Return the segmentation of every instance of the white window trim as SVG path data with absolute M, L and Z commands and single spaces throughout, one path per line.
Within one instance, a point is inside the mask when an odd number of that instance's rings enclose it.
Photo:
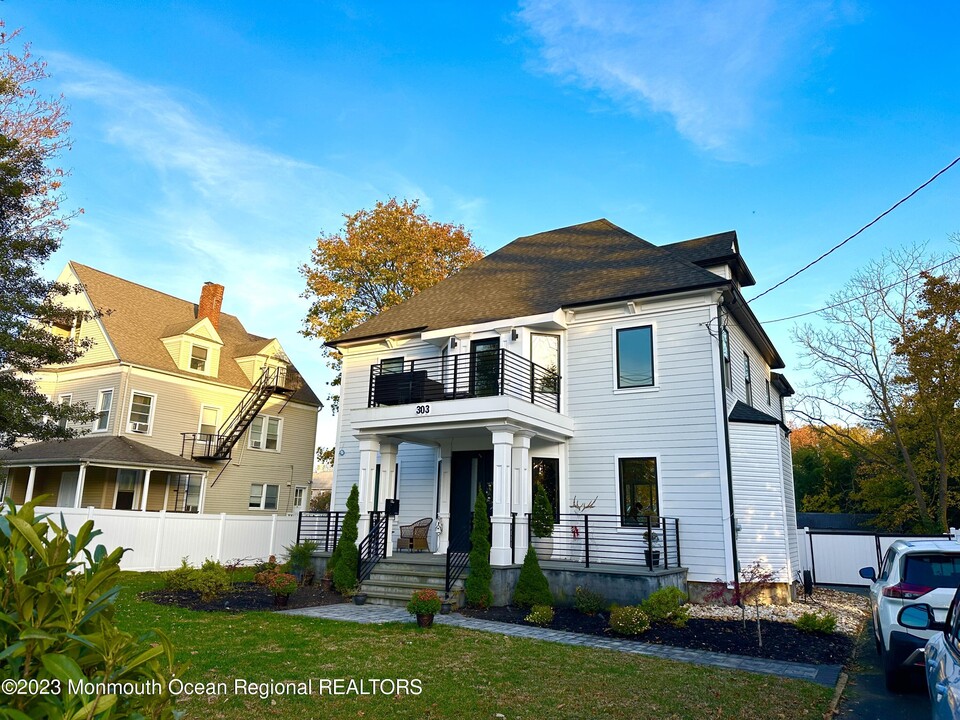
M 73 393 L 65 393 L 58 396 L 58 406 L 68 405 L 68 406 L 72 404 Z M 69 423 L 69 422 L 65 420 L 61 420 L 57 422 L 60 427 L 65 429 Z
M 614 475 L 616 506 L 615 511 L 618 533 L 640 536 L 647 530 L 643 526 L 634 527 L 623 527 L 621 514 L 622 502 L 620 479 L 620 459 L 654 459 L 656 464 L 658 508 L 658 517 L 664 517 L 664 498 L 662 490 L 663 484 L 662 480 L 663 470 L 660 453 L 638 450 L 634 452 L 615 453 L 613 471 Z
M 93 427 L 90 434 L 97 433 L 108 433 L 110 428 L 110 424 L 113 419 L 114 411 L 116 404 L 116 392 L 114 388 L 106 388 L 98 390 L 97 407 L 97 417 L 93 422 Z M 99 428 L 100 417 L 104 393 L 111 393 L 111 404 L 110 409 L 107 413 L 107 421 L 104 428 Z
M 306 510 L 309 505 L 310 498 L 307 485 L 298 484 L 294 486 L 293 493 L 291 497 L 291 503 L 293 511 L 300 510 Z M 296 496 L 297 490 L 303 490 L 301 505 L 296 505 Z
M 201 428 L 203 423 L 203 414 L 205 409 L 212 409 L 216 411 L 216 418 L 214 434 L 219 430 L 220 424 L 221 407 L 210 405 L 202 403 L 200 407 L 200 413 L 198 419 L 197 431 L 198 435 L 202 432 Z
M 190 346 L 190 350 L 186 362 L 186 370 L 199 375 L 211 376 L 211 366 L 213 361 L 214 347 L 207 343 L 191 341 Z M 200 347 L 206 350 L 207 354 L 204 369 L 198 370 L 191 367 L 191 363 L 193 354 L 194 347 Z
M 660 379 L 658 357 L 658 330 L 656 320 L 641 321 L 639 317 L 629 324 L 611 326 L 611 349 L 613 390 L 613 394 L 629 394 L 658 392 L 660 388 Z M 651 327 L 652 367 L 654 384 L 649 386 L 623 388 L 619 388 L 619 369 L 617 335 L 618 331 L 642 328 L 643 327 Z
M 277 483 L 251 483 L 251 487 L 258 484 L 261 488 L 260 499 L 260 506 L 258 507 L 249 506 L 248 511 L 256 511 L 277 513 L 281 504 L 280 491 L 280 485 Z M 264 508 L 266 497 L 266 488 L 269 486 L 273 486 L 277 488 L 277 508 Z M 248 499 L 248 506 L 249 504 L 249 497 Z
M 254 436 L 252 428 L 253 421 L 248 429 L 247 434 L 248 438 L 247 442 L 247 446 L 250 450 L 274 453 L 280 453 L 282 449 L 283 423 L 283 418 L 279 416 L 273 416 L 260 414 L 256 416 L 264 419 L 260 439 L 261 445 L 265 445 L 266 432 L 267 424 L 271 418 L 278 420 L 277 441 L 277 449 L 269 449 L 265 447 L 253 447 Z
M 154 393 L 147 392 L 134 389 L 131 393 L 128 408 L 126 424 L 126 432 L 132 435 L 153 436 L 154 423 L 157 401 L 157 395 Z M 146 433 L 136 432 L 132 431 L 132 423 L 130 419 L 133 401 L 135 395 L 148 396 L 152 398 L 150 408 L 150 412 L 148 422 L 148 430 Z

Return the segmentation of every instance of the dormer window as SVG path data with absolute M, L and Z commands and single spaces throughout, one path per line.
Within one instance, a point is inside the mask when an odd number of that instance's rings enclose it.
M 208 348 L 196 344 L 192 346 L 190 361 L 190 369 L 200 372 L 206 372 L 207 368 Z

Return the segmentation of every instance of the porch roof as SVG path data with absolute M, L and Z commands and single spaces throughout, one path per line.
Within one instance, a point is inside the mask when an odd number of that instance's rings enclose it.
M 123 437 L 115 436 L 85 436 L 62 441 L 47 441 L 30 444 L 19 448 L 0 451 L 0 464 L 13 467 L 88 462 L 94 464 L 119 465 L 182 471 L 197 473 L 209 471 L 209 467 L 193 461 Z

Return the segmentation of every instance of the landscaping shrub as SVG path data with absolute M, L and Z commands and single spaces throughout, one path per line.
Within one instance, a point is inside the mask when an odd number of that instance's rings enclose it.
M 5 693 L 0 701 L 0 715 L 12 718 L 173 718 L 173 699 L 167 691 L 168 682 L 179 669 L 174 666 L 174 651 L 168 639 L 157 630 L 138 637 L 118 629 L 114 622 L 114 603 L 119 590 L 121 547 L 108 553 L 102 545 L 91 551 L 88 544 L 100 533 L 89 520 L 72 536 L 47 516 L 35 516 L 35 506 L 46 498 L 40 497 L 18 508 L 8 505 L 0 519 L 0 648 L 0 681 L 42 683 L 53 692 Z M 70 681 L 100 683 L 156 683 L 160 692 L 122 695 L 70 692 Z
M 415 590 L 412 594 L 411 598 L 408 602 L 406 607 L 408 612 L 413 615 L 425 614 L 434 615 L 440 611 L 442 603 L 440 598 L 436 590 L 429 588 Z
M 519 607 L 532 607 L 536 605 L 552 605 L 553 599 L 548 582 L 539 564 L 535 549 L 531 545 L 527 551 L 514 592 L 513 604 Z
M 555 523 L 554 518 L 554 511 L 545 489 L 542 484 L 537 483 L 533 500 L 533 504 L 531 516 L 531 529 L 533 534 L 538 537 L 546 538 L 552 535 Z
M 586 615 L 592 616 L 607 609 L 607 602 L 604 596 L 581 586 L 577 586 L 575 590 L 575 597 L 574 606 L 576 610 Z
M 837 618 L 831 614 L 820 615 L 814 612 L 805 612 L 795 621 L 795 626 L 800 630 L 811 633 L 833 634 L 836 630 L 837 624 Z
M 292 545 L 285 548 L 288 555 L 288 564 L 291 572 L 300 582 L 307 570 L 312 568 L 313 558 L 313 553 L 319 548 L 318 543 L 311 540 L 307 540 Z
M 489 538 L 490 528 L 485 495 L 482 491 L 478 491 L 475 503 L 473 518 L 473 527 L 471 533 L 471 548 L 469 558 L 469 573 L 465 581 L 465 596 L 468 604 L 484 608 L 490 606 L 493 601 L 493 596 L 491 591 L 492 571 L 489 560 L 491 547 Z
M 230 577 L 224 567 L 218 562 L 207 559 L 200 568 L 190 567 L 185 557 L 180 567 L 164 574 L 165 588 L 176 591 L 190 591 L 198 593 L 204 602 L 209 602 L 227 591 L 230 587 Z
M 166 589 L 174 591 L 181 591 L 190 589 L 191 582 L 195 569 L 188 564 L 187 558 L 183 557 L 181 561 L 181 566 L 173 570 L 162 573 L 163 582 Z
M 549 605 L 534 605 L 529 613 L 525 618 L 526 621 L 539 626 L 548 626 L 554 621 L 554 609 Z
M 332 575 L 334 586 L 339 592 L 344 593 L 350 592 L 357 586 L 358 576 L 359 551 L 357 546 L 359 515 L 359 493 L 358 486 L 354 484 L 348 497 L 341 536 L 328 564 L 328 568 L 333 567 Z
M 652 623 L 661 622 L 668 622 L 678 628 L 684 627 L 689 619 L 689 612 L 685 605 L 688 599 L 686 594 L 676 587 L 670 586 L 659 589 L 652 594 L 640 605 Z
M 613 607 L 610 612 L 609 627 L 611 631 L 619 635 L 639 635 L 649 629 L 650 625 L 649 619 L 640 606 L 623 606 L 621 607 Z

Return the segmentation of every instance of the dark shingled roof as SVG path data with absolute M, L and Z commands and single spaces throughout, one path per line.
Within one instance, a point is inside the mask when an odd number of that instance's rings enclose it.
M 187 377 L 197 378 L 197 374 L 179 368 L 160 339 L 183 333 L 197 323 L 197 305 L 72 261 L 72 267 L 96 309 L 103 311 L 101 321 L 121 361 L 166 371 Z M 223 342 L 216 381 L 248 390 L 252 383 L 234 359 L 254 353 L 266 346 L 271 340 L 247 332 L 238 318 L 226 313 L 221 313 L 218 332 Z M 309 404 L 322 405 L 305 380 L 292 399 Z M 295 369 L 288 373 L 288 378 L 298 376 Z
M 68 440 L 32 443 L 15 450 L 0 450 L 0 464 L 12 466 L 64 462 L 112 463 L 195 472 L 204 472 L 210 468 L 194 461 L 153 448 L 121 436 L 85 436 Z
M 738 240 L 735 230 L 660 246 L 683 259 L 703 267 L 713 266 L 726 263 L 730 264 L 740 285 L 745 287 L 755 285 L 756 282 L 740 254 Z
M 692 247 L 678 253 L 653 245 L 604 219 L 594 221 L 519 238 L 436 285 L 370 319 L 327 344 L 334 345 L 364 339 L 404 333 L 440 329 L 553 312 L 558 309 L 621 299 L 636 298 L 684 290 L 724 286 L 727 281 L 682 256 L 698 256 Z
M 743 402 L 738 400 L 729 414 L 729 420 L 732 422 L 739 422 L 759 424 L 769 424 L 784 425 L 780 420 L 757 409 Z

